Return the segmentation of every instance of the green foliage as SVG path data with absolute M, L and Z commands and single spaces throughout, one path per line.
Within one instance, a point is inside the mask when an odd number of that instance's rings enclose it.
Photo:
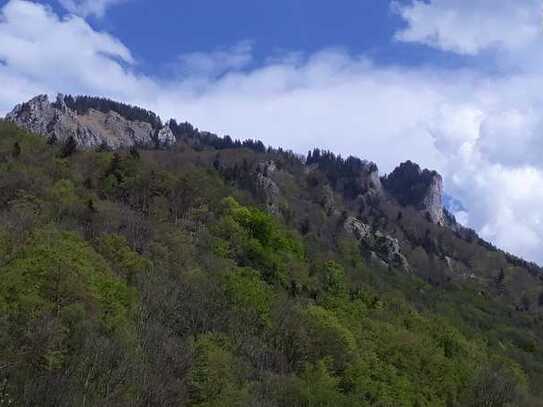
M 110 262 L 112 269 L 116 271 L 118 275 L 122 276 L 129 281 L 132 281 L 136 275 L 148 272 L 151 268 L 151 262 L 143 257 L 139 255 L 130 248 L 125 237 L 118 235 L 104 235 L 99 239 L 98 246 L 98 250 L 102 255 L 106 259 Z
M 59 159 L 59 147 L 0 121 L 0 362 L 0 405 L 9 398 L 13 405 L 226 406 L 483 406 L 537 406 L 543 375 L 542 329 L 537 314 L 515 312 L 498 298 L 466 284 L 434 286 L 427 280 L 364 260 L 359 242 L 343 234 L 342 217 L 312 201 L 304 168 L 288 156 L 265 151 L 258 145 L 238 151 L 239 142 L 215 142 L 221 153 L 180 143 L 176 151 L 83 151 Z M 289 210 L 275 217 L 260 209 L 250 177 L 252 166 L 269 155 L 290 172 L 282 185 Z M 492 281 L 497 280 L 504 293 L 517 281 L 518 268 L 503 266 L 501 258 L 449 235 L 438 235 L 442 245 L 472 261 L 481 270 L 492 263 Z M 346 196 L 357 193 L 356 170 L 362 163 L 327 155 L 314 159 L 323 172 L 313 177 L 316 182 L 336 181 Z M 410 261 L 421 275 L 431 276 L 437 258 L 421 244 L 408 253 Z M 406 211 L 398 222 L 413 241 L 425 241 L 419 226 Z M 540 292 L 526 284 L 521 288 L 532 309 Z M 353 208 L 339 201 L 334 204 L 346 213 Z M 375 227 L 386 227 L 386 221 L 374 216 Z M 21 148 L 16 157 L 12 154 L 15 143 Z
M 319 306 L 310 306 L 303 312 L 304 320 L 300 321 L 307 330 L 307 339 L 306 350 L 309 360 L 314 362 L 326 358 L 330 358 L 334 371 L 341 371 L 345 369 L 353 358 L 357 349 L 356 341 L 351 331 L 341 323 L 334 313 Z
M 194 344 L 194 362 L 190 374 L 190 387 L 193 402 L 192 405 L 201 407 L 224 406 L 243 406 L 248 395 L 247 391 L 244 387 L 242 382 L 238 377 L 236 370 L 238 369 L 237 362 L 233 354 L 228 350 L 224 339 L 211 335 L 204 335 L 197 339 Z
M 528 403 L 525 398 L 525 378 L 523 374 L 516 365 L 504 360 L 494 360 L 488 365 L 482 366 L 476 370 L 476 374 L 471 380 L 461 399 L 462 404 L 469 407 L 484 406 L 488 405 L 502 407 L 518 405 L 538 405 Z
M 339 379 L 332 374 L 324 361 L 320 361 L 315 364 L 307 364 L 297 384 L 298 398 L 296 405 L 321 406 L 345 406 L 352 405 L 348 402 L 348 398 L 341 390 Z
M 320 284 L 327 300 L 332 302 L 347 295 L 347 288 L 345 271 L 342 266 L 334 261 L 327 261 L 320 271 Z
M 248 322 L 255 324 L 268 324 L 270 321 L 270 311 L 274 295 L 273 291 L 266 283 L 261 280 L 260 276 L 256 271 L 246 268 L 229 272 L 225 276 L 225 288 L 227 297 L 231 302 L 236 312 L 240 314 L 246 314 L 250 318 Z
M 86 243 L 73 233 L 60 232 L 50 228 L 36 232 L 22 250 L 6 265 L 0 269 L 0 309 L 9 315 L 26 320 L 35 319 L 46 313 L 62 314 L 65 308 L 82 303 L 88 316 L 92 311 L 108 330 L 122 329 L 128 325 L 130 311 L 135 301 L 135 293 L 122 282 L 113 276 L 106 262 Z
M 234 258 L 242 266 L 250 266 L 262 271 L 266 280 L 272 283 L 288 284 L 288 267 L 291 262 L 303 260 L 303 249 L 299 241 L 285 230 L 281 226 L 272 216 L 256 208 L 242 207 L 234 198 L 230 197 L 224 200 L 221 220 L 215 227 L 215 233 L 221 238 L 216 245 L 216 254 Z
M 7 262 L 8 257 L 11 253 L 12 249 L 12 244 L 10 240 L 10 238 L 7 232 L 1 228 L 0 229 L 0 265 L 2 265 L 6 260 Z
M 77 202 L 78 198 L 73 183 L 69 180 L 64 179 L 55 183 L 51 189 L 50 193 L 50 197 L 52 201 L 57 202 L 64 206 L 72 206 Z
M 80 201 L 75 189 L 75 187 L 72 181 L 65 179 L 61 179 L 52 186 L 49 193 L 55 216 L 60 217 L 75 212 Z

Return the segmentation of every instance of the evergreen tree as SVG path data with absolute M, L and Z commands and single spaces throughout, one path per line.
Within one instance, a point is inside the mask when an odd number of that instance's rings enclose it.
M 66 158 L 74 154 L 77 150 L 77 143 L 74 137 L 70 136 L 65 142 L 62 149 L 60 154 L 61 158 Z
M 21 154 L 21 147 L 19 143 L 20 142 L 15 142 L 13 146 L 12 152 L 12 156 L 15 158 L 18 158 Z

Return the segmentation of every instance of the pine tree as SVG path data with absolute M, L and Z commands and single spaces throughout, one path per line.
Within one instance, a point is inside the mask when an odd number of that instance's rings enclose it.
M 77 150 L 77 143 L 74 137 L 70 136 L 65 142 L 60 154 L 61 158 L 66 158 L 74 154 Z
M 21 154 L 22 150 L 20 145 L 19 142 L 15 142 L 13 146 L 12 155 L 14 158 L 18 158 Z

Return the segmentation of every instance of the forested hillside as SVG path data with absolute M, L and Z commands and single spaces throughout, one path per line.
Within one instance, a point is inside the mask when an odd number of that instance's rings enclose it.
M 416 208 L 401 203 L 381 191 L 375 165 L 356 159 L 343 159 L 316 149 L 305 160 L 285 151 L 268 149 L 258 142 L 241 143 L 200 132 L 188 125 L 169 124 L 178 141 L 172 149 L 83 149 L 49 138 L 26 133 L 12 124 L 0 121 L 0 406 L 381 406 L 400 407 L 539 406 L 543 397 L 543 328 L 541 314 L 543 299 L 539 268 L 497 250 L 456 224 L 447 213 L 446 225 L 436 224 Z M 93 100 L 75 99 L 72 104 L 83 112 Z M 159 117 L 140 109 L 139 114 L 161 125 Z

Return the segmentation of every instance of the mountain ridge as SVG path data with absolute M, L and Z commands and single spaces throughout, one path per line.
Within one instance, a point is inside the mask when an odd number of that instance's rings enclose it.
M 28 131 L 48 137 L 55 136 L 59 142 L 64 142 L 71 136 L 81 148 L 95 148 L 101 145 L 111 148 L 128 148 L 134 146 L 159 147 L 166 147 L 175 142 L 174 137 L 169 125 L 157 127 L 147 121 L 137 120 L 129 120 L 113 110 L 103 112 L 97 109 L 90 108 L 85 111 L 79 111 L 68 106 L 65 95 L 59 94 L 55 102 L 51 103 L 47 95 L 39 95 L 26 102 L 16 106 L 12 111 L 6 115 L 6 120 L 16 123 Z
M 55 102 L 51 103 L 47 95 L 39 95 L 17 106 L 6 116 L 6 120 L 15 123 L 26 130 L 49 138 L 54 137 L 63 144 L 72 136 L 79 147 L 89 149 L 100 147 L 117 149 L 134 147 L 153 148 L 164 148 L 173 147 L 177 139 L 182 137 L 175 121 L 171 119 L 163 125 L 159 116 L 147 110 L 106 99 L 58 94 Z M 405 205 L 411 205 L 428 214 L 433 223 L 444 224 L 442 197 L 442 180 L 438 173 L 426 170 L 422 171 L 417 165 L 409 161 L 399 166 L 393 173 L 382 179 L 389 185 L 388 192 Z M 369 185 L 364 188 L 374 188 L 377 193 L 382 193 L 381 179 L 376 164 L 364 161 L 359 170 L 367 173 Z M 419 189 L 417 196 L 407 201 L 401 196 L 401 184 L 411 184 L 410 189 Z M 321 158 L 309 156 L 305 163 L 309 165 Z M 139 121 L 129 118 L 129 111 L 135 111 Z M 405 171 L 411 171 L 406 180 Z M 316 154 L 320 155 L 320 150 L 315 150 Z M 393 185 L 400 185 L 400 188 L 394 188 Z M 401 177 L 405 178 L 397 181 Z
M 543 283 L 539 268 L 501 252 L 458 223 L 440 204 L 440 175 L 407 161 L 392 173 L 381 177 L 375 163 L 314 148 L 305 157 L 252 140 L 243 142 L 201 131 L 186 123 L 166 122 L 176 140 L 166 146 L 151 142 L 111 145 L 103 142 L 98 131 L 93 148 L 76 143 L 72 126 L 62 135 L 56 110 L 75 116 L 78 126 L 119 116 L 128 127 L 143 121 L 155 132 L 166 126 L 151 112 L 99 98 L 65 98 L 68 103 L 36 110 L 36 117 L 20 106 L 7 122 L 0 120 L 0 298 L 0 359 L 7 361 L 0 370 L 0 394 L 43 406 L 76 405 L 85 397 L 93 405 L 163 405 L 260 405 L 285 407 L 307 405 L 322 396 L 328 405 L 477 406 L 474 400 L 491 398 L 529 407 L 540 401 L 543 365 Z M 25 131 L 37 125 L 46 132 L 38 136 Z M 123 379 L 113 381 L 114 395 L 108 391 L 111 373 Z M 327 394 L 306 390 L 316 382 Z M 221 383 L 214 382 L 213 372 L 220 372 Z
M 451 213 L 443 206 L 443 180 L 438 172 L 420 168 L 416 163 L 409 161 L 402 163 L 389 174 L 380 177 L 376 163 L 351 157 L 345 159 L 330 152 L 314 149 L 304 158 L 289 151 L 267 147 L 260 141 L 252 140 L 243 141 L 234 140 L 229 136 L 221 137 L 209 132 L 199 130 L 187 122 L 179 124 L 173 118 L 163 124 L 159 116 L 151 111 L 100 97 L 63 95 L 59 93 L 55 102 L 50 102 L 47 95 L 39 95 L 17 106 L 5 118 L 28 131 L 50 138 L 54 137 L 60 143 L 65 143 L 72 137 L 80 148 L 89 149 L 97 148 L 124 149 L 131 147 L 153 149 L 175 149 L 177 144 L 188 144 L 191 148 L 221 150 L 233 148 L 248 148 L 259 153 L 276 152 L 297 158 L 309 172 L 316 167 L 328 174 L 328 182 L 334 191 L 346 194 L 348 199 L 359 200 L 363 207 L 367 199 L 394 200 L 402 207 L 411 207 L 432 223 L 449 229 L 466 241 L 474 240 L 489 250 L 498 251 L 496 247 L 480 238 L 474 231 L 458 224 Z M 275 215 L 279 213 L 278 205 L 279 188 L 266 173 L 274 171 L 273 163 L 259 163 L 255 173 L 258 188 L 265 197 L 269 211 Z M 509 262 L 525 268 L 532 273 L 542 272 L 540 266 L 503 252 Z M 220 160 L 215 160 L 214 167 L 220 167 Z

